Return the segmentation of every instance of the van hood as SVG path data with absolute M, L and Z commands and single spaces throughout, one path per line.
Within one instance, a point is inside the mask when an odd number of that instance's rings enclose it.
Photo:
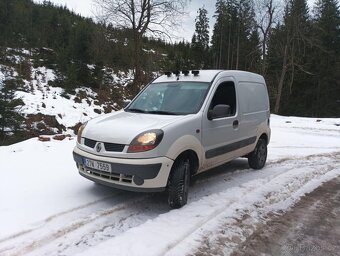
M 114 113 L 105 115 L 91 120 L 87 124 L 82 136 L 93 140 L 112 143 L 122 144 L 129 145 L 134 138 L 141 133 L 153 129 L 161 129 L 166 126 L 172 123 L 185 118 L 185 116 L 181 115 L 177 116 L 173 115 L 160 115 L 148 114 L 134 113 L 122 111 L 119 111 Z

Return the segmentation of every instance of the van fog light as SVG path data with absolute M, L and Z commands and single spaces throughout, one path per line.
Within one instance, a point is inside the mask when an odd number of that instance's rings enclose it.
M 144 180 L 141 178 L 137 176 L 134 176 L 133 178 L 133 182 L 137 185 L 139 186 L 144 184 Z
M 151 130 L 140 134 L 133 139 L 128 148 L 128 153 L 135 153 L 148 151 L 153 149 L 157 147 L 161 141 L 163 137 L 163 133 L 164 134 L 162 130 Z

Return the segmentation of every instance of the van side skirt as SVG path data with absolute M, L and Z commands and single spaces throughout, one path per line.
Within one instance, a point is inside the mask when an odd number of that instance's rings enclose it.
M 208 159 L 231 152 L 250 145 L 256 142 L 257 137 L 255 136 L 253 137 L 236 142 L 209 150 L 205 152 L 205 156 L 207 160 Z

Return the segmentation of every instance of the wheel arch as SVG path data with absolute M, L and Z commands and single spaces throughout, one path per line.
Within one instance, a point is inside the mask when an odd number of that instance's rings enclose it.
M 195 174 L 197 172 L 199 168 L 202 164 L 203 158 L 203 151 L 204 151 L 200 142 L 197 138 L 191 135 L 185 135 L 185 136 L 178 138 L 172 145 L 168 151 L 167 155 L 166 156 L 171 159 L 175 161 L 181 157 L 187 157 L 190 159 L 190 163 L 193 163 L 193 170 L 191 170 L 191 174 Z
M 258 138 L 260 139 L 264 139 L 265 140 L 267 145 L 269 144 L 269 136 L 265 133 L 264 133 Z
M 179 160 L 184 158 L 185 159 L 189 159 L 190 167 L 190 172 L 191 176 L 196 174 L 199 168 L 199 159 L 196 152 L 193 150 L 192 150 L 188 149 L 190 150 L 186 150 L 180 154 L 179 154 L 175 160 L 175 161 L 179 161 Z

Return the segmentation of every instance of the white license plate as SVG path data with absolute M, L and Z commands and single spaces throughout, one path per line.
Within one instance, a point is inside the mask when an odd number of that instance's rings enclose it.
M 88 159 L 84 159 L 84 162 L 85 166 L 86 166 L 93 169 L 99 170 L 105 172 L 111 173 L 111 165 L 107 163 L 100 162 Z

